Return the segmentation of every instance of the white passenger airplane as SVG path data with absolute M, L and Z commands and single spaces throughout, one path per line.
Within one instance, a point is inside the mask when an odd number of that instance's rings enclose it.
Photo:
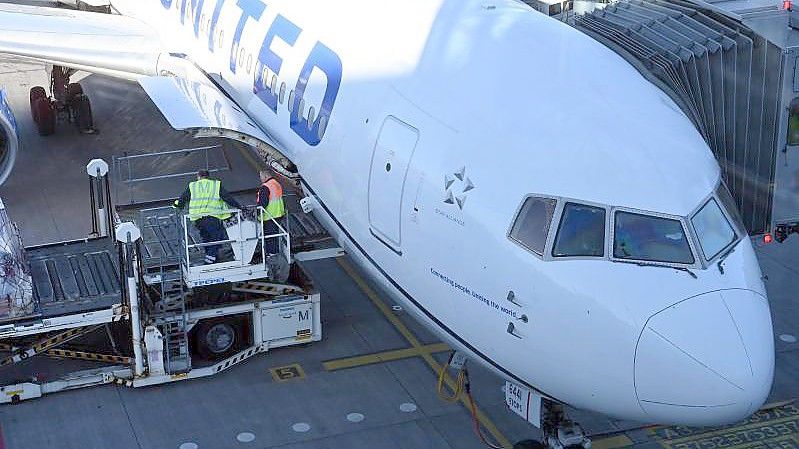
M 676 104 L 615 53 L 580 32 L 512 0 L 323 0 L 112 0 L 117 16 L 37 7 L 3 6 L 0 10 L 0 52 L 139 82 L 173 127 L 201 136 L 220 135 L 246 140 L 298 174 L 317 216 L 363 270 L 445 341 L 509 380 L 550 400 L 624 419 L 690 425 L 723 424 L 743 419 L 761 406 L 769 394 L 775 364 L 770 312 L 758 262 L 709 148 Z

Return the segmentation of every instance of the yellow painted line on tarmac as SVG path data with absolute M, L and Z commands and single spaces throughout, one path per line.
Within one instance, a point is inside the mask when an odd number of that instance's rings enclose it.
M 790 400 L 779 401 L 766 404 L 761 407 L 755 414 L 762 412 L 764 412 L 781 407 L 792 404 L 797 401 L 794 399 L 788 399 Z M 660 436 L 656 433 L 659 431 L 672 429 L 677 428 L 684 428 L 680 426 L 654 425 L 645 427 L 653 434 Z M 661 437 L 661 439 L 672 439 L 669 436 L 665 437 Z M 691 435 L 699 435 L 698 431 L 690 434 Z M 727 428 L 734 428 L 732 427 L 724 427 Z
M 765 405 L 747 420 L 737 425 L 730 426 L 713 429 L 693 428 L 681 426 L 670 427 L 666 426 L 653 428 L 651 432 L 656 441 L 663 447 L 669 449 L 700 449 L 708 447 L 715 449 L 747 449 L 764 447 L 775 448 L 796 448 L 799 441 L 799 409 L 794 404 L 795 400 L 787 400 Z
M 616 436 L 603 438 L 591 441 L 591 449 L 616 449 L 629 447 L 634 444 L 632 440 L 625 435 L 618 435 Z
M 450 347 L 444 343 L 436 343 L 418 347 L 414 347 L 388 351 L 332 360 L 323 362 L 324 369 L 328 371 L 332 371 L 363 366 L 378 363 L 393 361 L 420 356 L 424 353 L 433 353 L 449 351 Z
M 725 428 L 708 432 L 694 434 L 683 437 L 664 440 L 662 441 L 672 444 L 695 440 L 705 439 L 711 437 L 723 435 L 762 427 L 766 427 L 785 422 L 796 421 L 799 417 L 797 416 L 788 416 L 788 417 L 752 423 L 740 426 Z
M 759 441 L 738 445 L 730 446 L 724 449 L 760 449 L 764 447 L 786 449 L 794 449 L 799 447 L 799 435 L 787 435 L 768 441 L 766 446 L 763 441 Z
M 356 283 L 359 287 L 395 328 L 414 348 L 419 349 L 424 347 L 419 341 L 373 290 L 344 258 L 338 257 L 336 260 L 342 268 Z M 476 413 L 478 421 L 499 444 L 505 448 L 510 449 L 512 444 L 499 430 L 486 414 L 478 408 L 476 408 Z M 432 356 L 429 352 L 420 351 L 421 356 L 434 372 L 437 374 L 441 371 L 442 367 Z M 452 392 L 456 389 L 456 384 L 449 374 L 446 374 L 443 379 Z M 467 399 L 462 395 L 460 400 L 469 411 L 470 407 Z
M 792 404 L 797 401 L 795 400 L 797 399 L 792 399 L 788 400 L 776 402 L 775 402 L 767 404 L 760 408 L 758 411 L 765 411 L 776 408 L 782 407 L 786 405 Z
M 343 269 L 356 283 L 360 288 L 382 313 L 386 318 L 396 329 L 413 347 L 418 348 L 422 346 L 418 339 L 410 331 L 397 317 L 391 310 L 379 297 L 369 285 L 365 281 L 343 257 L 339 257 L 335 259 Z
M 693 433 L 681 437 L 669 438 L 663 438 L 656 434 L 654 435 L 662 447 L 670 449 L 692 448 L 692 443 L 702 441 L 705 437 L 714 438 L 728 436 L 740 431 L 755 430 L 775 424 L 781 424 L 796 419 L 795 415 L 771 420 L 765 420 L 738 426 L 725 428 L 714 431 Z M 614 436 L 592 440 L 592 449 L 617 449 L 630 447 L 635 444 L 630 438 L 622 434 Z M 790 448 L 799 447 L 799 434 L 790 434 L 774 439 L 769 439 L 768 443 L 777 448 Z M 713 447 L 719 449 L 751 449 L 764 447 L 762 441 L 753 441 L 748 443 L 728 445 L 713 443 Z M 785 400 L 764 405 L 758 412 L 765 412 L 792 404 L 796 400 Z M 653 433 L 659 430 L 669 429 L 669 426 L 652 426 L 648 429 Z

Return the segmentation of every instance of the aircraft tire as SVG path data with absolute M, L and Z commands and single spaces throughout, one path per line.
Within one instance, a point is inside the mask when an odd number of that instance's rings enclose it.
M 82 94 L 77 94 L 72 101 L 73 110 L 75 114 L 75 122 L 78 128 L 81 133 L 90 133 L 94 132 L 91 106 L 88 97 Z
M 83 94 L 82 86 L 78 83 L 70 83 L 67 88 L 67 101 L 70 102 L 74 101 L 77 96 Z
M 45 136 L 53 134 L 55 131 L 55 125 L 56 119 L 55 112 L 49 99 L 45 97 L 46 98 L 38 98 L 34 103 L 32 108 L 37 129 L 40 135 Z
M 45 89 L 41 86 L 35 86 L 30 89 L 29 97 L 30 101 L 31 111 L 32 117 L 35 122 L 37 121 L 34 104 L 40 98 L 46 98 L 47 96 Z

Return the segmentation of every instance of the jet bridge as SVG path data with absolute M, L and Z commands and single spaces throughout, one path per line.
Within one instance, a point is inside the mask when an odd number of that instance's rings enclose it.
M 791 26 L 794 13 L 785 9 L 782 1 L 772 0 L 737 1 L 723 0 L 709 2 L 680 0 L 623 0 L 615 4 L 573 18 L 574 26 L 611 48 L 635 66 L 645 77 L 668 93 L 692 121 L 707 142 L 721 166 L 722 174 L 736 201 L 748 231 L 752 234 L 772 233 L 780 241 L 792 232 L 799 232 L 799 65 L 799 32 Z

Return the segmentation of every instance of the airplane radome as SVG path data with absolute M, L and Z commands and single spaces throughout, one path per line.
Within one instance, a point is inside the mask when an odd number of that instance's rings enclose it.
M 111 3 L 124 17 L 75 12 L 32 17 L 39 7 L 2 7 L 0 24 L 14 23 L 17 31 L 0 36 L 0 51 L 72 67 L 138 80 L 174 127 L 227 129 L 257 137 L 294 165 L 316 216 L 364 271 L 444 341 L 503 378 L 553 401 L 627 420 L 666 424 L 715 425 L 742 420 L 763 405 L 770 390 L 774 368 L 774 345 L 769 306 L 755 253 L 707 144 L 674 102 L 611 50 L 578 31 L 512 0 L 315 1 L 115 0 Z M 62 26 L 72 38 L 35 46 L 35 30 Z M 119 54 L 107 43 L 128 32 L 141 44 Z M 94 32 L 92 39 L 81 33 L 79 24 Z M 202 118 L 202 127 L 187 116 Z

